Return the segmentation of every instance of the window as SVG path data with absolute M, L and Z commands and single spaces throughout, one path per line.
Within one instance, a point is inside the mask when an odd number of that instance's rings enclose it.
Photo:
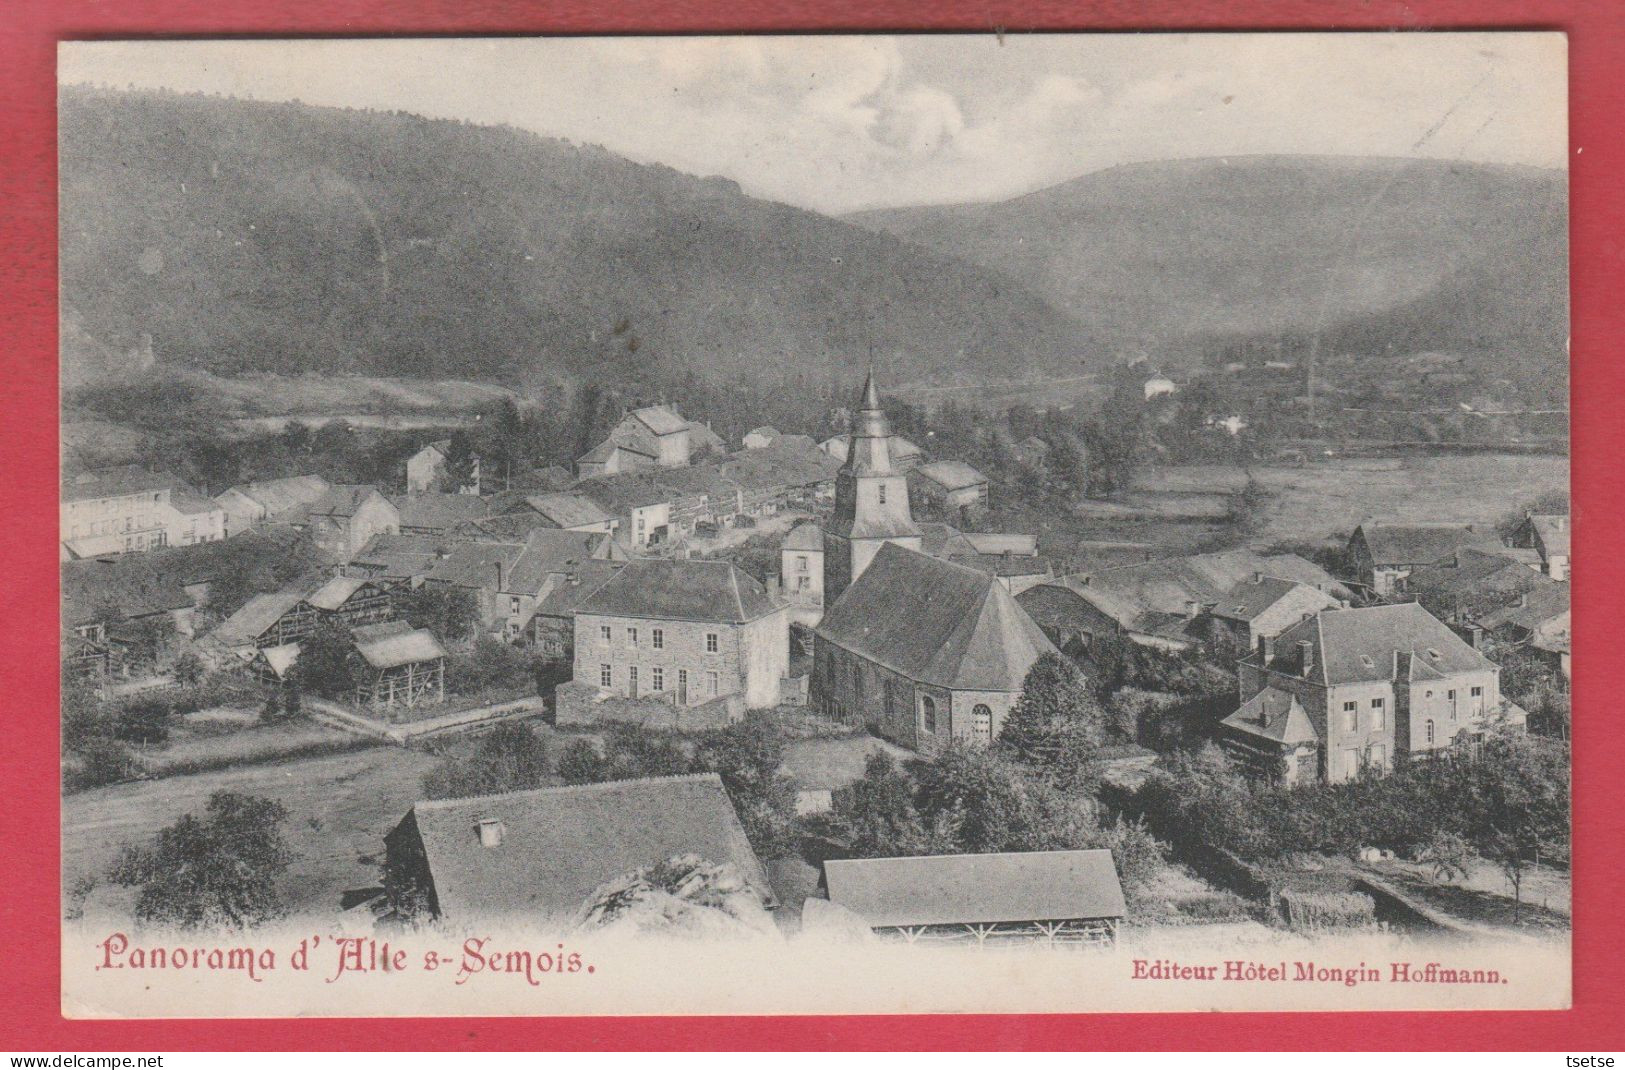
M 1381 697 L 1371 699 L 1371 723 L 1369 727 L 1372 730 L 1381 730 L 1385 728 L 1385 699 Z
M 609 688 L 613 686 L 613 674 L 612 665 L 605 663 L 600 665 L 600 687 Z
M 680 668 L 677 672 L 677 682 L 678 698 L 680 702 L 687 702 L 688 677 L 688 670 Z
M 1425 741 L 1428 746 L 1434 745 L 1435 741 L 1435 725 L 1434 721 L 1430 719 L 1425 723 Z
M 1471 697 L 1476 698 L 1481 698 L 1482 696 L 1483 690 L 1481 686 L 1475 686 L 1471 688 L 1470 693 Z
M 805 555 L 798 555 L 797 560 L 797 571 L 801 572 L 805 572 L 809 571 L 809 558 Z
M 660 693 L 664 691 L 664 669 L 658 666 L 651 669 L 651 681 L 654 693 Z
M 883 505 L 887 503 L 887 485 L 882 483 L 877 486 L 878 496 L 878 504 Z
M 1344 701 L 1343 706 L 1345 729 L 1350 732 L 1357 731 L 1358 727 L 1357 718 L 1357 710 L 1358 706 L 1357 701 Z
M 606 643 L 610 642 L 612 637 L 611 626 L 607 625 L 602 625 L 600 628 L 600 632 L 601 640 Z
M 521 600 L 520 596 L 510 596 L 509 601 L 509 611 L 510 615 L 518 615 L 521 611 Z
M 627 634 L 629 645 L 636 646 L 638 643 L 638 629 L 635 627 L 627 627 Z
M 989 706 L 982 704 L 978 704 L 973 707 L 972 714 L 972 733 L 974 738 L 982 742 L 990 742 L 992 737 L 992 712 Z
M 656 628 L 652 630 L 652 645 L 654 649 L 659 650 L 664 649 L 664 636 L 663 629 Z
M 707 693 L 712 696 L 718 695 L 719 689 L 719 674 L 715 671 L 708 671 L 706 675 L 707 677 Z
M 718 633 L 712 632 L 706 633 L 705 648 L 707 653 L 717 653 L 719 649 L 719 638 Z
M 922 727 L 925 732 L 934 734 L 936 730 L 936 705 L 934 700 L 929 694 L 921 697 Z

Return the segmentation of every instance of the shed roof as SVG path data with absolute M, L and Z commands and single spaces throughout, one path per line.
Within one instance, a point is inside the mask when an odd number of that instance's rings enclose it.
M 356 650 L 372 668 L 381 670 L 446 657 L 446 650 L 428 629 L 414 629 L 406 621 L 391 621 L 355 628 L 352 633 Z
M 815 630 L 819 638 L 917 681 L 954 689 L 1018 691 L 1032 663 L 1055 647 L 993 575 L 888 543 L 882 546 L 866 570 L 845 590 L 825 614 Z
M 715 863 L 733 863 L 766 900 L 771 888 L 717 774 L 709 773 L 542 789 L 479 797 L 418 802 L 401 829 L 415 828 L 423 846 L 442 916 L 464 919 L 483 916 L 559 918 L 575 914 L 600 886 L 620 876 L 689 852 Z M 501 822 L 501 845 L 483 847 L 479 834 L 480 821 Z
M 313 588 L 309 582 L 300 582 L 275 592 L 256 595 L 223 622 L 213 633 L 213 638 L 228 645 L 254 642 L 282 617 L 297 606 Z
M 973 487 L 988 483 L 988 478 L 972 466 L 964 462 L 955 460 L 943 460 L 924 464 L 916 469 L 917 474 L 951 491 Z
M 1080 919 L 1121 918 L 1127 906 L 1109 849 L 830 860 L 823 864 L 829 900 L 857 914 L 871 927 L 1010 923 Z
M 722 623 L 741 623 L 755 620 L 781 609 L 760 582 L 728 561 L 704 560 L 643 560 L 629 562 L 580 604 L 579 612 L 589 614 Z
M 333 577 L 304 598 L 308 603 L 319 610 L 333 611 L 337 610 L 360 589 L 369 585 L 374 586 L 368 578 L 359 576 L 342 575 Z

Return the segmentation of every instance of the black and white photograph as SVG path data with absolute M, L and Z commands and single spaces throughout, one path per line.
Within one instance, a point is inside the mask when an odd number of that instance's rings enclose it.
M 78 41 L 59 45 L 62 1012 L 70 1017 L 1556 1009 L 1570 1006 L 1570 588 L 1567 40 L 1561 33 L 980 34 Z

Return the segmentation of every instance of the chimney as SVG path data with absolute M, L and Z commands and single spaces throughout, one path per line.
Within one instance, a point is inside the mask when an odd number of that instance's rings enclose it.
M 1266 662 L 1274 658 L 1274 650 L 1275 640 L 1273 636 L 1265 635 L 1260 635 L 1258 641 L 1258 649 L 1263 661 Z
M 1256 585 L 1262 583 L 1263 577 L 1263 573 L 1260 571 L 1254 571 L 1251 575 L 1251 582 Z
M 1483 637 L 1483 630 L 1481 626 L 1476 624 L 1470 624 L 1467 626 L 1468 636 L 1468 642 L 1475 650 L 1482 649 Z
M 500 593 L 504 590 L 504 570 L 502 561 L 500 559 L 494 562 L 496 587 L 495 590 Z
M 1302 676 L 1306 678 L 1310 677 L 1314 666 L 1314 650 L 1313 643 L 1308 640 L 1299 640 L 1296 645 L 1298 650 Z
M 499 819 L 493 818 L 482 818 L 477 823 L 477 830 L 481 846 L 488 849 L 499 847 L 503 842 L 505 830 L 503 822 Z

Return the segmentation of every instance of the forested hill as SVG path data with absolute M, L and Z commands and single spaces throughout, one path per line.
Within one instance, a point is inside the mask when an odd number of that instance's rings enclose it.
M 603 150 L 515 131 L 411 116 L 187 95 L 67 88 L 60 109 L 64 361 L 71 381 L 122 368 L 148 335 L 158 363 L 220 372 L 345 371 L 514 383 L 586 376 L 608 383 L 673 381 L 691 376 L 763 387 L 844 378 L 873 357 L 898 381 L 967 382 L 1081 371 L 1116 355 L 1077 322 L 1022 286 L 993 272 L 846 222 L 746 196 L 732 183 L 634 163 Z
M 1276 156 L 1135 163 L 1100 171 L 1027 195 L 995 203 L 874 211 L 851 217 L 854 221 L 1000 272 L 1099 330 L 1137 337 L 1155 359 L 1160 348 L 1199 353 L 1216 339 L 1299 340 L 1311 336 L 1360 356 L 1435 350 L 1538 362 L 1561 384 L 1567 332 L 1566 182 L 1560 171 L 1435 160 Z

